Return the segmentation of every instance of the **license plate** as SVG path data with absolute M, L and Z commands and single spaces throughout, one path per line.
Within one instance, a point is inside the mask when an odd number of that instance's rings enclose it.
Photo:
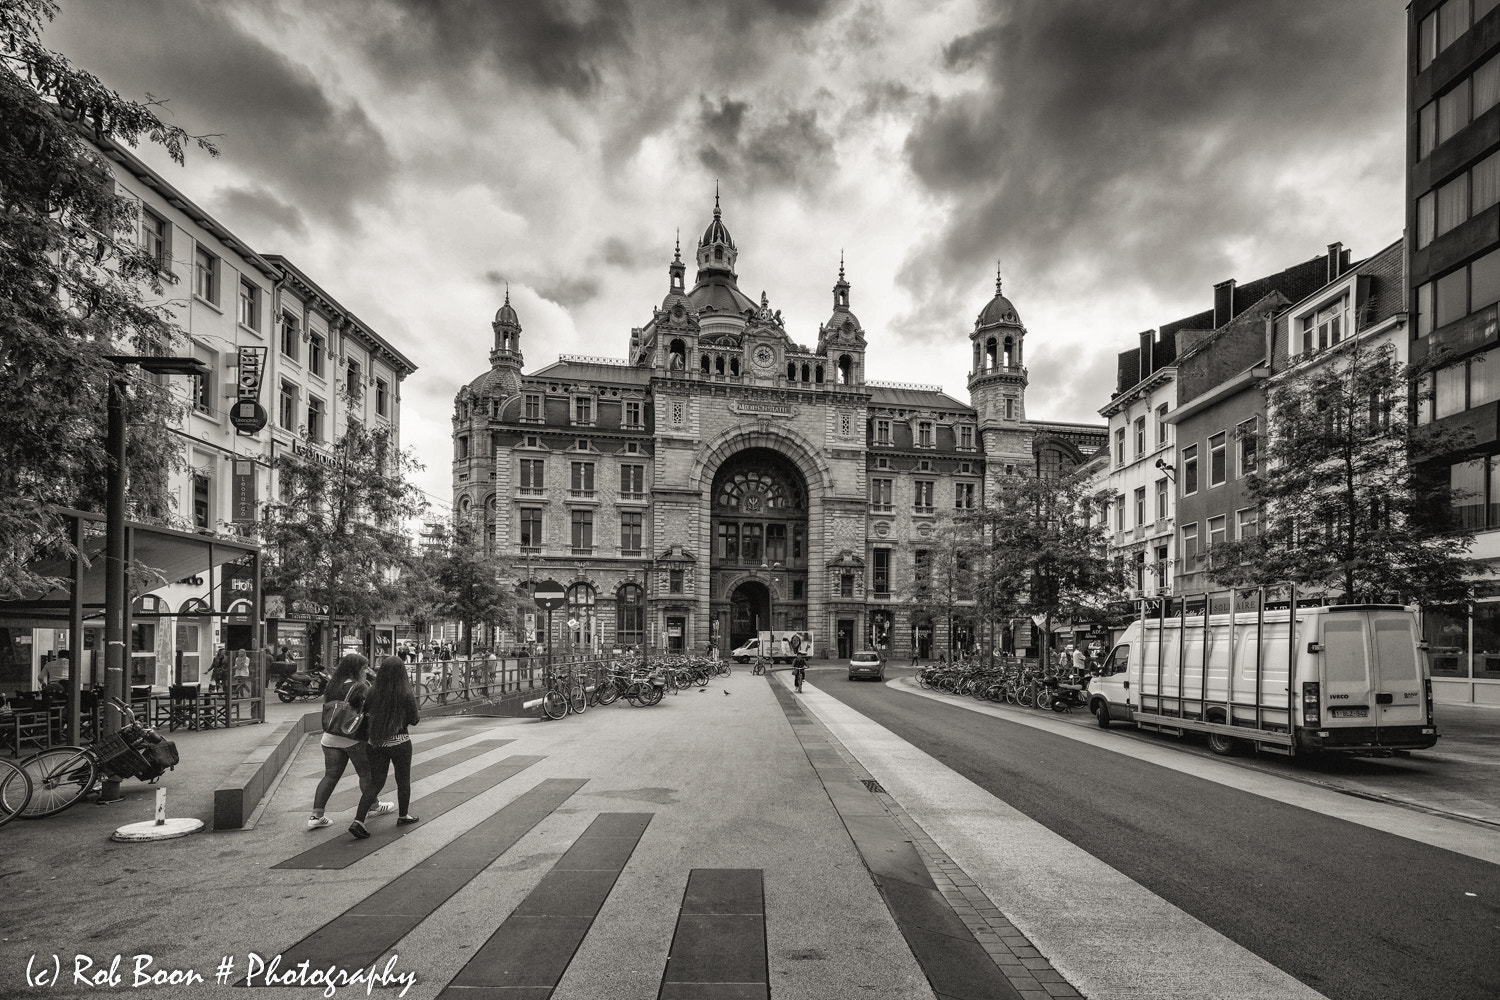
M 1368 714 L 1368 708 L 1334 708 L 1331 712 L 1332 718 L 1365 718 Z

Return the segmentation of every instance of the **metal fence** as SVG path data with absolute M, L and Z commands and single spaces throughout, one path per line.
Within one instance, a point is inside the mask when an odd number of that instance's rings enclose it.
M 407 672 L 420 708 L 496 698 L 509 693 L 543 689 L 548 665 L 546 656 L 523 657 L 474 656 L 476 657 L 421 661 L 407 664 Z M 608 671 L 611 661 L 607 656 L 560 657 L 553 657 L 551 668 L 560 672 L 583 672 L 600 679 Z

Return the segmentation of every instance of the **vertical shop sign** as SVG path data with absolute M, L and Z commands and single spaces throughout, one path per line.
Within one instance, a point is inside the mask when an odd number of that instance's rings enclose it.
M 254 523 L 256 519 L 256 469 L 254 460 L 236 459 L 233 463 L 232 488 L 232 522 L 237 523 Z

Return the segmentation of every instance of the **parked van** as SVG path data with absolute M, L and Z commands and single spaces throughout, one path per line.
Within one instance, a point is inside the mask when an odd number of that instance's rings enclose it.
M 1246 747 L 1287 754 L 1327 751 L 1366 753 L 1431 748 L 1437 740 L 1426 648 L 1415 609 L 1396 605 L 1348 605 L 1237 611 L 1233 598 L 1215 598 L 1215 609 L 1228 606 L 1229 614 L 1204 614 L 1207 602 L 1177 599 L 1160 604 L 1155 614 L 1146 611 L 1126 628 L 1089 685 L 1089 706 L 1102 728 L 1114 722 L 1133 722 L 1141 728 L 1176 733 L 1205 732 L 1211 751 L 1226 756 Z
M 734 661 L 741 664 L 750 662 L 758 655 L 763 655 L 770 663 L 783 662 L 791 663 L 795 653 L 792 644 L 792 636 L 800 637 L 800 653 L 810 660 L 813 656 L 813 641 L 811 632 L 801 631 L 763 631 L 729 654 Z

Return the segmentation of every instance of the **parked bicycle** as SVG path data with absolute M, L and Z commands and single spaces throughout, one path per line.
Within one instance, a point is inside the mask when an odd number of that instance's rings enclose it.
M 149 723 L 141 723 L 125 702 L 112 698 L 108 704 L 121 714 L 124 724 L 120 730 L 86 746 L 63 746 L 53 747 L 22 759 L 17 765 L 28 777 L 32 785 L 30 797 L 17 814 L 24 819 L 36 819 L 60 813 L 75 804 L 96 788 L 102 780 L 132 778 L 153 782 L 180 761 L 175 742 L 160 737 Z
M 5 825 L 24 811 L 32 795 L 33 785 L 30 775 L 18 765 L 8 760 L 0 759 L 0 826 Z

